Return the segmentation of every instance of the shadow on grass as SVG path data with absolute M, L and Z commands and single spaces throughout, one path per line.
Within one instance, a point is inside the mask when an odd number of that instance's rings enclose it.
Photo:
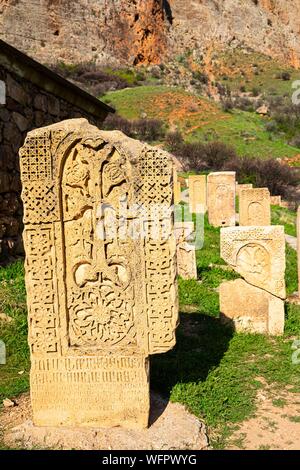
M 169 396 L 172 389 L 177 383 L 184 383 L 204 381 L 211 370 L 218 366 L 228 348 L 231 339 L 233 335 L 233 329 L 220 323 L 219 319 L 204 314 L 196 313 L 180 313 L 180 325 L 177 330 L 177 343 L 174 349 L 165 354 L 151 356 L 151 388 L 157 391 L 165 396 Z

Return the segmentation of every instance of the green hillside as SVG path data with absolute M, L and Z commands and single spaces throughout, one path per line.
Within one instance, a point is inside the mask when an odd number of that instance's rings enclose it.
M 107 103 L 111 104 L 122 117 L 131 120 L 143 117 L 159 119 L 165 122 L 169 129 L 173 131 L 177 129 L 183 133 L 185 140 L 190 141 L 200 140 L 201 141 L 220 140 L 232 145 L 239 155 L 255 156 L 263 158 L 273 157 L 277 158 L 292 157 L 300 153 L 298 149 L 289 145 L 284 141 L 284 137 L 267 131 L 265 127 L 268 121 L 268 117 L 262 117 L 255 113 L 238 110 L 234 110 L 230 112 L 224 112 L 219 105 L 212 101 L 177 88 L 162 86 L 140 86 L 107 93 L 102 99 Z

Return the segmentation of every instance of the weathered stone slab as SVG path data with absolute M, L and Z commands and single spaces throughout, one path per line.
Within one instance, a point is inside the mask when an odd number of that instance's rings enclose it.
M 235 172 L 217 172 L 213 173 L 210 173 L 207 178 L 207 202 L 209 223 L 214 226 L 217 227 L 235 226 L 235 219 L 236 215 L 235 206 L 235 191 L 236 189 Z
M 174 225 L 174 229 L 176 241 L 177 244 L 183 241 L 188 241 L 194 232 L 194 222 L 192 221 L 186 221 L 184 222 L 175 222 Z
M 271 205 L 276 205 L 281 206 L 282 204 L 281 196 L 272 196 L 271 195 L 270 200 Z
M 240 190 L 239 207 L 239 226 L 266 226 L 271 225 L 270 193 L 268 188 L 256 188 L 252 189 L 244 189 Z
M 236 194 L 239 198 L 240 196 L 240 191 L 243 189 L 251 189 L 253 188 L 253 184 L 238 184 L 237 182 L 236 187 Z
M 188 242 L 191 238 L 194 231 L 194 222 L 176 222 L 174 226 L 177 248 L 176 252 L 177 256 L 177 274 L 184 279 L 197 279 L 196 253 L 195 246 Z
M 232 323 L 237 332 L 245 332 L 266 334 L 275 335 L 282 335 L 284 331 L 284 321 L 285 317 L 284 306 L 284 301 L 262 289 L 252 286 L 242 279 L 225 282 L 220 285 L 220 318 L 223 323 Z
M 190 175 L 188 179 L 189 183 L 188 182 L 189 194 L 189 209 L 191 213 L 201 213 L 206 212 L 207 208 L 207 194 L 206 175 Z
M 30 381 L 34 424 L 41 426 L 102 426 L 147 427 L 149 415 L 149 355 L 167 351 L 174 346 L 178 314 L 176 286 L 176 245 L 173 231 L 171 207 L 173 203 L 173 164 L 168 154 L 126 137 L 120 132 L 100 131 L 83 119 L 67 121 L 30 132 L 20 153 L 21 176 L 23 184 L 22 197 L 24 205 L 24 240 L 26 255 L 26 283 L 29 317 L 29 341 L 32 363 Z M 152 209 L 158 206 L 166 209 L 157 216 Z M 169 237 L 162 236 L 168 223 L 171 228 Z M 136 238 L 136 225 L 143 228 Z
M 274 295 L 285 300 L 286 295 L 285 286 L 285 238 L 283 226 L 266 226 L 264 227 L 233 227 L 221 229 L 221 257 L 243 277 L 248 283 L 265 290 Z

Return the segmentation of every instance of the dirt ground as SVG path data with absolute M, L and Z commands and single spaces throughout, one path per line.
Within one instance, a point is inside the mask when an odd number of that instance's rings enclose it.
M 254 417 L 243 422 L 240 426 L 232 435 L 227 449 L 234 450 L 242 449 L 253 450 L 300 450 L 300 394 L 290 392 L 288 388 L 279 394 L 268 387 L 258 392 L 257 399 L 257 411 Z
M 226 448 L 228 450 L 300 450 L 300 394 L 291 392 L 288 388 L 279 394 L 268 386 L 259 391 L 257 397 L 257 411 L 254 417 L 239 424 L 229 439 Z M 4 439 L 5 444 L 15 448 L 19 446 L 27 448 L 43 448 L 46 442 L 46 448 L 70 448 L 70 441 L 78 440 L 77 446 L 74 442 L 73 448 L 87 449 L 96 447 L 109 449 L 118 448 L 118 444 L 121 443 L 122 448 L 130 449 L 130 440 L 135 441 L 135 448 L 147 448 L 150 444 L 151 437 L 149 431 L 138 431 L 137 434 L 142 433 L 138 444 L 137 436 L 133 436 L 131 432 L 119 430 L 115 428 L 111 434 L 107 431 L 103 434 L 94 430 L 90 431 L 86 430 L 82 431 L 59 430 L 59 433 L 48 428 L 37 429 L 32 426 L 29 394 L 23 394 L 17 401 L 17 406 L 3 410 L 0 416 L 0 431 Z M 184 446 L 184 441 L 190 432 L 194 432 L 194 437 L 190 437 L 190 443 L 186 442 L 188 448 L 205 448 L 204 430 L 187 413 L 186 417 L 181 405 L 171 404 L 171 408 L 169 417 L 162 413 L 160 417 L 156 416 L 152 425 L 149 429 L 157 435 L 161 432 L 161 437 L 156 442 L 152 442 L 152 448 L 162 448 L 166 445 L 163 427 L 173 428 L 174 448 L 180 443 Z M 179 418 L 176 428 L 170 422 Z M 198 447 L 196 443 L 200 436 L 202 441 Z M 168 436 L 169 447 L 173 437 Z

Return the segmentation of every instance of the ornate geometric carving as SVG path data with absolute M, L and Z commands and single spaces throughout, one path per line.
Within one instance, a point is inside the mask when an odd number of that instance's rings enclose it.
M 54 275 L 53 250 L 54 246 L 53 239 L 52 228 L 40 227 L 39 231 L 27 229 L 24 234 L 24 238 L 26 250 L 26 270 L 27 290 L 29 301 L 29 341 L 32 354 L 58 353 L 59 349 L 59 344 L 57 328 L 58 328 L 58 317 L 54 308 Z
M 41 135 L 35 136 L 27 138 L 26 142 L 26 146 L 23 147 L 20 152 L 21 162 L 22 180 L 23 182 L 30 181 L 38 181 L 51 180 L 52 176 L 52 166 L 50 146 L 49 132 L 45 132 Z
M 24 223 L 30 222 L 33 223 L 41 223 L 51 222 L 57 220 L 58 214 L 57 199 L 54 190 L 54 182 L 47 182 L 42 181 L 38 182 L 28 182 L 23 184 L 22 197 L 24 204 Z
M 221 254 L 222 258 L 244 277 L 246 281 L 255 286 L 263 289 L 280 298 L 285 299 L 285 284 L 284 280 L 285 266 L 285 245 L 284 228 L 281 226 L 266 226 L 264 227 L 238 227 L 221 229 Z
M 168 163 L 168 158 L 166 154 L 160 151 L 144 148 L 138 160 L 138 166 L 139 174 L 135 181 L 135 190 L 137 194 L 137 201 L 143 205 L 156 204 L 169 204 L 171 203 L 173 191 L 170 183 L 172 174 Z
M 132 148 L 132 141 L 119 132 L 101 132 L 83 120 L 72 120 L 34 131 L 29 134 L 20 153 L 26 230 L 24 238 L 27 258 L 26 281 L 29 310 L 29 337 L 33 362 L 31 378 L 34 419 L 37 424 L 55 425 L 70 424 L 147 426 L 149 409 L 148 354 L 167 351 L 174 346 L 177 311 L 175 276 L 175 243 L 172 225 L 172 162 L 167 154 L 136 142 Z M 72 382 L 76 383 L 76 392 L 72 391 L 72 401 L 68 392 Z M 157 215 L 151 209 L 157 205 L 164 207 Z M 159 228 L 157 238 L 152 228 Z M 135 227 L 141 227 L 136 237 Z M 40 370 L 42 361 L 46 369 Z M 166 236 L 166 226 L 170 236 Z

